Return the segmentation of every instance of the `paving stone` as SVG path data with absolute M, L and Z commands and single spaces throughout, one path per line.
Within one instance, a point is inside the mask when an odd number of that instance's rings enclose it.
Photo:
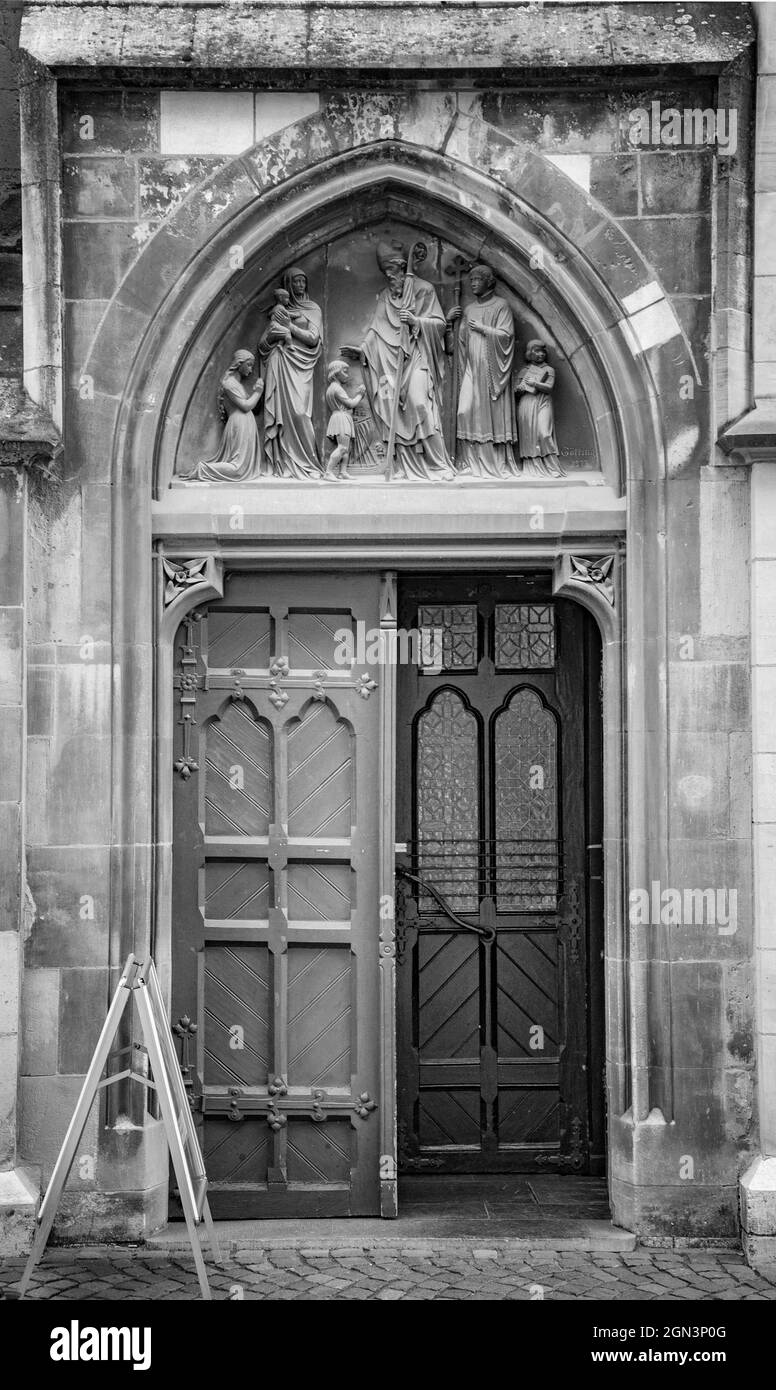
M 319 1248 L 287 1249 L 269 1251 L 265 1257 L 230 1252 L 226 1269 L 209 1269 L 215 1298 L 228 1299 L 235 1284 L 250 1301 L 454 1301 L 530 1301 L 538 1285 L 547 1301 L 591 1300 L 618 1301 L 776 1301 L 776 1271 L 771 1279 L 747 1268 L 740 1253 L 641 1251 L 610 1255 L 587 1252 L 510 1251 L 459 1240 L 439 1243 L 430 1253 L 418 1253 L 417 1247 L 387 1247 L 376 1239 L 371 1246 Z M 155 1256 L 142 1249 L 114 1251 L 91 1248 L 82 1252 L 49 1251 L 29 1293 L 36 1300 L 136 1301 L 148 1298 L 198 1299 L 199 1291 L 195 1270 L 185 1258 Z M 13 1284 L 21 1275 L 23 1263 L 17 1260 L 2 1269 L 2 1284 Z

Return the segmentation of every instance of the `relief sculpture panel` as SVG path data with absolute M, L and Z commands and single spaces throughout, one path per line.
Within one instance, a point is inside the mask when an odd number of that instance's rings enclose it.
M 260 270 L 246 271 L 257 283 L 242 290 L 243 308 L 232 326 L 221 357 L 206 363 L 182 424 L 174 482 L 244 485 L 272 481 L 338 484 L 357 481 L 462 483 L 544 481 L 598 471 L 591 421 L 572 366 L 551 343 L 542 323 L 486 262 L 468 262 L 457 247 L 403 224 L 368 226 L 335 239 L 289 266 L 274 284 L 261 283 Z

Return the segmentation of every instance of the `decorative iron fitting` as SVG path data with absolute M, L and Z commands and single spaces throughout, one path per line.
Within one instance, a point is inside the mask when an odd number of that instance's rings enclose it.
M 267 1122 L 270 1128 L 273 1132 L 277 1133 L 287 1126 L 287 1116 L 274 1106 L 268 1111 L 267 1118 Z
M 182 752 L 174 764 L 174 770 L 178 772 L 184 780 L 188 780 L 193 772 L 198 770 L 199 765 L 192 755 L 191 748 L 192 729 L 196 724 L 194 713 L 200 681 L 196 668 L 197 664 L 196 646 L 194 637 L 195 625 L 201 620 L 202 612 L 191 612 L 184 621 L 185 634 L 183 644 L 180 650 L 180 669 L 174 680 L 174 686 L 178 689 L 181 708 L 181 718 L 177 721 L 182 728 Z
M 364 699 L 369 699 L 372 692 L 377 689 L 377 682 L 365 672 L 363 672 L 356 683 L 355 688 L 359 696 Z
M 326 691 L 324 683 L 325 672 L 321 671 L 314 671 L 313 674 L 315 681 L 311 698 L 318 701 L 326 701 Z
M 289 1089 L 282 1076 L 275 1076 L 274 1080 L 269 1084 L 268 1089 L 269 1095 L 274 1097 L 287 1095 Z
M 367 1092 L 363 1092 L 357 1099 L 353 1107 L 356 1115 L 362 1119 L 367 1119 L 372 1112 L 376 1111 L 377 1107 L 377 1103 L 372 1100 Z
M 320 1123 L 326 1121 L 328 1117 L 326 1112 L 322 1107 L 322 1102 L 326 1102 L 327 1094 L 324 1090 L 318 1089 L 312 1090 L 312 1097 L 314 1102 L 310 1117 L 314 1122 Z
M 229 1095 L 232 1097 L 226 1117 L 229 1121 L 238 1122 L 244 1118 L 242 1113 L 239 1108 L 235 1097 L 240 1097 L 243 1093 L 240 1088 L 229 1088 Z
M 565 897 L 565 910 L 562 918 L 561 925 L 570 962 L 576 964 L 579 960 L 582 931 L 582 918 L 580 910 L 578 885 L 576 877 L 570 879 Z
M 534 1160 L 538 1166 L 551 1166 L 563 1171 L 579 1172 L 584 1168 L 587 1158 L 587 1149 L 584 1139 L 584 1126 L 582 1120 L 577 1117 L 573 1117 L 570 1126 L 571 1145 L 568 1154 L 541 1154 Z
M 269 683 L 270 688 L 270 692 L 268 697 L 270 701 L 278 710 L 282 709 L 289 699 L 289 696 L 286 690 L 279 688 L 276 680 L 272 679 Z
M 181 1056 L 180 1065 L 185 1082 L 190 1072 L 189 1045 L 198 1030 L 198 1025 L 192 1021 L 188 1015 L 184 1014 L 173 1027 L 173 1031 L 181 1040 Z
M 274 656 L 269 667 L 271 675 L 275 677 L 280 676 L 288 676 L 290 668 L 288 659 L 284 656 Z

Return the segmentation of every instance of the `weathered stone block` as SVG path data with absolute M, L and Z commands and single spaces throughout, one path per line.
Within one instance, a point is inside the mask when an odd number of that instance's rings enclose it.
M 5 706 L 0 713 L 0 802 L 21 802 L 22 790 L 23 713 L 21 706 Z
M 143 159 L 139 165 L 139 184 L 140 216 L 150 222 L 158 222 L 172 213 L 198 185 L 211 177 L 225 162 L 223 157 L 212 156 L 208 158 L 191 155 L 165 158 L 158 157 Z
M 102 967 L 107 965 L 108 941 L 108 917 L 110 897 L 109 849 L 94 845 L 53 847 L 28 845 L 27 856 L 28 881 L 35 909 L 31 932 L 26 943 L 25 959 L 29 968 L 64 966 Z M 103 836 L 107 830 L 104 805 L 102 820 Z
M 20 307 L 22 300 L 22 258 L 17 252 L 0 252 L 0 307 Z
M 636 215 L 638 208 L 637 163 L 635 155 L 592 155 L 590 167 L 590 195 L 604 205 L 609 212 L 616 216 Z
M 66 968 L 61 971 L 59 1011 L 58 1068 L 62 1074 L 85 1073 L 88 1067 L 108 1009 L 108 969 L 90 969 Z
M 16 606 L 22 602 L 24 575 L 24 525 L 26 514 L 22 501 L 24 484 L 21 474 L 9 469 L 1 469 L 0 474 L 0 605 Z
M 28 965 L 24 972 L 22 996 L 21 1073 L 25 1075 L 51 1075 L 57 1072 L 60 975 L 59 970 L 52 968 L 32 968 Z
M 23 612 L 22 608 L 10 608 L 0 607 L 0 706 L 21 704 L 22 694 Z
M 749 722 L 749 671 L 743 663 L 678 660 L 669 664 L 669 696 L 672 726 L 680 739 L 684 731 L 718 733 L 724 730 L 747 731 Z
M 64 161 L 62 183 L 63 212 L 66 217 L 101 218 L 135 218 L 137 210 L 137 167 L 133 160 L 89 157 Z
M 36 1218 L 40 1195 L 38 1185 L 23 1169 L 12 1169 L 0 1173 L 0 1252 L 7 1258 L 19 1258 L 28 1254 L 35 1232 Z
M 20 376 L 22 371 L 24 362 L 23 353 L 23 334 L 22 315 L 20 311 L 13 309 L 0 309 L 0 370 L 7 375 Z
M 776 753 L 754 753 L 753 758 L 753 817 L 757 823 L 776 823 Z
M 65 93 L 62 114 L 62 143 L 64 152 L 74 154 L 93 154 L 105 152 L 125 153 L 158 149 L 159 94 L 152 90 L 104 90 L 89 88 L 82 91 L 74 90 Z
M 753 831 L 756 904 L 755 909 L 758 926 L 758 939 L 761 947 L 776 951 L 776 824 L 754 824 Z
M 646 217 L 639 219 L 623 219 L 623 228 L 634 240 L 654 270 L 667 294 L 709 294 L 711 287 L 711 258 L 710 221 L 709 217 L 688 215 L 680 217 Z
M 66 297 L 72 299 L 110 299 L 139 252 L 137 225 L 133 222 L 80 222 L 66 222 L 63 227 L 63 260 Z
M 21 882 L 21 807 L 19 803 L 0 804 L 0 919 L 6 932 L 17 932 L 19 927 Z
M 21 1077 L 19 1085 L 19 1109 L 20 1147 L 23 1155 L 29 1155 L 29 1161 L 41 1169 L 42 1182 L 44 1186 L 48 1183 L 78 1099 L 83 1082 L 83 1076 L 69 1075 L 58 1075 L 45 1077 Z M 96 1154 L 100 1106 L 98 1102 L 92 1107 L 67 1186 L 71 1189 L 82 1189 L 87 1185 L 93 1185 L 93 1179 L 83 1178 L 81 1174 L 89 1171 L 89 1166 L 78 1163 L 81 1157 L 94 1158 Z
M 15 1038 L 18 1030 L 19 1010 L 19 939 L 16 931 L 6 930 L 0 932 L 0 1036 L 11 1036 Z
M 704 212 L 709 211 L 713 157 L 711 150 L 696 151 L 642 153 L 640 161 L 643 215 L 656 214 L 674 215 L 685 212 Z
M 672 834 L 691 839 L 707 836 L 726 836 L 729 832 L 729 776 L 727 735 L 707 733 L 694 735 L 672 727 L 669 784 L 669 811 Z
M 776 360 L 776 277 L 756 274 L 755 279 L 753 333 L 753 351 L 756 359 L 772 362 Z

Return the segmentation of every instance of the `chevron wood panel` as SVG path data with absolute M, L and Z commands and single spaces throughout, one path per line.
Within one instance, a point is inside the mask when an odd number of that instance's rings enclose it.
M 267 669 L 270 663 L 271 651 L 271 620 L 269 610 L 237 611 L 227 610 L 211 610 L 208 616 L 207 632 L 208 642 L 208 665 L 211 670 L 236 668 L 247 669 Z
M 266 920 L 268 909 L 269 871 L 267 863 L 260 861 L 225 860 L 209 859 L 205 869 L 205 917 L 211 920 L 231 919 L 239 921 Z
M 270 1146 L 269 1132 L 265 1120 L 257 1121 L 248 1120 L 237 1124 L 214 1117 L 209 1117 L 204 1128 L 203 1154 L 210 1184 L 248 1184 L 252 1186 L 266 1183 Z
M 351 1073 L 351 955 L 348 947 L 293 946 L 288 949 L 288 1029 L 289 1085 L 330 1086 L 349 1084 Z
M 502 932 L 499 936 L 496 963 L 498 1002 L 498 1050 L 501 1057 L 525 1056 L 534 1059 L 556 1059 L 559 1053 L 557 935 L 551 932 Z M 541 1026 L 543 1036 L 534 1033 L 534 1042 L 541 1041 L 542 1047 L 531 1046 L 531 1027 Z
M 330 1119 L 323 1123 L 302 1119 L 291 1119 L 288 1125 L 288 1182 L 323 1184 L 349 1182 L 352 1160 L 353 1130 L 349 1119 L 345 1120 Z
M 332 863 L 320 864 L 297 861 L 288 866 L 288 913 L 290 921 L 346 921 L 350 919 L 351 903 L 351 871 L 349 865 Z
M 479 1150 L 481 1134 L 481 1107 L 479 1090 L 426 1090 L 422 1096 L 419 1109 L 419 1138 L 422 1147 L 435 1146 L 457 1147 L 464 1146 Z
M 351 613 L 346 611 L 332 612 L 319 612 L 290 610 L 288 621 L 288 653 L 291 669 L 336 669 L 337 632 L 344 630 L 352 633 L 353 623 Z
M 516 1144 L 539 1145 L 557 1142 L 559 1138 L 560 1103 L 557 1091 L 532 1090 L 516 1091 L 501 1089 L 499 1093 L 498 1115 L 498 1136 L 500 1144 Z
M 208 724 L 206 739 L 205 829 L 207 834 L 265 836 L 272 816 L 272 755 L 271 728 L 263 721 L 257 720 L 249 704 L 237 701 L 228 705 L 219 718 Z
M 251 945 L 208 945 L 205 951 L 205 985 L 204 989 L 205 1023 L 204 1043 L 205 1057 L 204 1080 L 209 1085 L 242 1085 L 257 1086 L 266 1084 L 269 1062 L 270 989 L 269 980 L 269 955 L 266 947 Z
M 480 1015 L 478 947 L 476 938 L 459 933 L 424 933 L 419 940 L 418 1013 L 418 1040 L 421 1060 L 428 1058 L 479 1058 L 479 1037 Z
M 338 720 L 329 703 L 311 701 L 288 734 L 288 834 L 296 837 L 309 836 L 348 837 L 351 831 L 351 788 L 353 775 L 351 737 L 344 723 Z

